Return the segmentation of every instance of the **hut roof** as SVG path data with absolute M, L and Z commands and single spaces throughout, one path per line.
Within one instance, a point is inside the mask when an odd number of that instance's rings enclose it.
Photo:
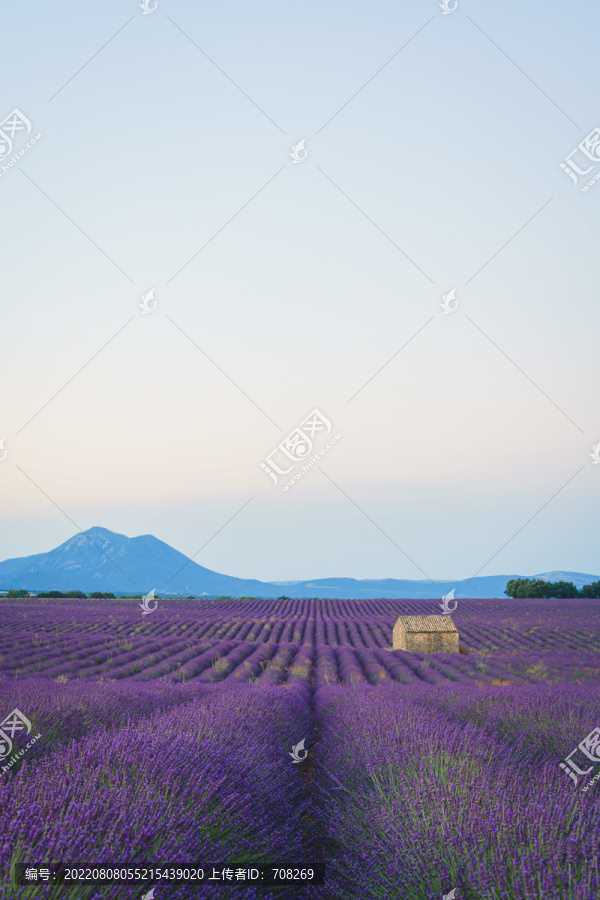
M 407 633 L 432 632 L 457 632 L 457 629 L 450 615 L 423 615 L 421 616 L 400 616 L 397 622 L 401 622 Z

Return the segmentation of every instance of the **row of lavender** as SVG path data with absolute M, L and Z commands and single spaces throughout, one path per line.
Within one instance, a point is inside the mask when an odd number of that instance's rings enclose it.
M 326 685 L 314 692 L 314 716 L 311 720 L 311 691 L 300 665 L 286 689 L 265 685 L 260 690 L 226 681 L 216 686 L 73 682 L 0 682 L 0 703 L 25 707 L 44 734 L 60 719 L 63 731 L 41 756 L 32 756 L 17 773 L 0 779 L 0 876 L 7 885 L 11 863 L 23 861 L 141 865 L 160 861 L 192 865 L 202 861 L 240 866 L 278 861 L 301 865 L 325 861 L 328 883 L 321 889 L 284 890 L 272 896 L 381 900 L 437 900 L 454 887 L 464 900 L 532 900 L 591 900 L 599 895 L 600 794 L 581 792 L 557 765 L 600 720 L 600 686 L 440 687 L 392 685 L 376 693 L 366 684 L 350 688 Z M 139 887 L 61 890 L 64 897 L 138 898 Z M 5 888 L 2 896 L 11 900 L 52 897 L 48 887 Z M 195 891 L 193 896 L 272 897 L 238 887 Z M 310 755 L 301 765 L 292 764 L 288 751 L 304 736 Z M 158 886 L 154 900 L 190 896 L 190 888 Z
M 389 646 L 391 639 L 391 625 L 387 623 L 358 620 L 341 623 L 320 620 L 302 619 L 286 622 L 273 619 L 254 620 L 228 619 L 224 621 L 194 619 L 188 622 L 174 622 L 163 614 L 158 614 L 150 620 L 140 621 L 136 614 L 121 622 L 118 628 L 114 628 L 111 622 L 104 620 L 102 629 L 97 621 L 93 629 L 83 632 L 77 628 L 67 631 L 62 623 L 53 633 L 56 637 L 56 644 L 66 646 L 67 635 L 95 638 L 96 642 L 109 639 L 125 641 L 129 638 L 141 635 L 162 640 L 174 636 L 197 640 L 234 639 L 238 641 L 288 643 L 296 641 L 308 643 L 344 644 L 350 646 Z M 32 645 L 41 644 L 46 640 L 51 623 L 45 622 L 45 628 L 38 631 L 30 624 L 16 623 L 11 631 L 0 635 L 0 649 L 14 645 L 16 635 L 27 634 Z
M 38 684 L 38 706 L 33 712 L 27 707 L 26 682 L 11 699 L 29 711 L 43 736 L 62 717 L 64 731 L 42 755 L 28 754 L 18 771 L 0 777 L 0 877 L 3 898 L 50 898 L 54 896 L 110 900 L 140 897 L 140 887 L 120 885 L 100 887 L 93 884 L 55 889 L 40 883 L 24 887 L 14 885 L 11 875 L 17 862 L 38 866 L 61 862 L 67 865 L 89 864 L 99 868 L 150 866 L 238 868 L 274 863 L 305 866 L 318 859 L 321 851 L 308 824 L 309 802 L 298 767 L 291 764 L 285 752 L 310 730 L 310 709 L 301 691 L 214 686 L 192 692 L 174 687 L 158 694 L 154 687 L 77 684 L 77 689 L 60 697 L 51 686 Z M 156 887 L 156 899 L 215 896 L 214 887 L 164 886 Z M 258 897 L 253 889 L 218 890 L 218 897 Z M 261 892 L 260 897 L 293 898 L 295 893 L 286 889 L 277 893 Z
M 0 601 L 2 611 L 0 633 L 0 672 L 3 658 L 9 668 L 13 660 L 26 655 L 42 660 L 61 655 L 74 659 L 86 648 L 95 659 L 115 657 L 121 650 L 156 645 L 168 647 L 176 639 L 192 643 L 226 641 L 287 644 L 294 643 L 376 649 L 385 649 L 391 646 L 393 621 L 362 620 L 334 621 L 316 617 L 285 622 L 275 619 L 203 619 L 195 616 L 184 621 L 181 614 L 171 615 L 161 609 L 147 620 L 131 611 L 116 621 L 107 610 L 97 607 L 92 620 L 89 611 L 83 611 L 79 622 L 69 607 L 53 609 L 53 617 L 41 624 L 32 620 L 40 611 L 18 613 L 14 607 L 7 607 Z M 525 616 L 520 625 L 512 621 L 490 625 L 462 622 L 458 615 L 454 617 L 464 645 L 474 651 L 509 653 L 539 650 L 543 652 L 600 650 L 599 612 L 591 613 L 587 628 L 573 626 L 565 627 L 549 622 L 544 626 L 532 626 Z
M 163 679 L 176 683 L 213 683 L 227 680 L 235 683 L 286 684 L 300 672 L 306 681 L 319 687 L 325 684 L 356 684 L 385 685 L 393 681 L 406 685 L 419 681 L 434 685 L 442 681 L 515 681 L 600 680 L 600 667 L 596 653 L 569 650 L 542 652 L 533 649 L 520 653 L 452 654 L 423 654 L 364 647 L 245 642 L 236 640 L 206 641 L 182 640 L 174 637 L 163 639 L 137 636 L 126 641 L 100 642 L 94 637 L 76 637 L 66 645 L 60 640 L 36 640 L 35 636 L 17 641 L 0 656 L 0 679 L 41 676 L 58 679 L 131 679 L 144 682 Z
M 53 650 L 57 653 L 75 652 L 78 647 L 88 647 L 113 654 L 118 647 L 127 647 L 149 640 L 166 644 L 172 639 L 184 639 L 188 641 L 214 641 L 222 640 L 284 644 L 296 642 L 332 646 L 367 647 L 373 649 L 390 647 L 392 640 L 392 625 L 388 623 L 361 621 L 343 623 L 327 623 L 313 627 L 309 620 L 272 625 L 261 623 L 220 623 L 196 621 L 190 626 L 162 628 L 160 619 L 140 626 L 134 618 L 115 633 L 109 629 L 87 633 L 76 630 L 54 634 L 16 627 L 8 634 L 0 635 L 0 652 L 6 654 L 17 648 L 27 648 L 31 653 L 41 655 Z M 509 652 L 538 649 L 543 651 L 600 649 L 593 633 L 582 629 L 531 629 L 464 625 L 458 622 L 462 644 L 474 650 L 489 650 Z
M 416 900 L 441 897 L 454 888 L 463 900 L 593 900 L 600 895 L 600 874 L 597 851 L 600 844 L 600 793 L 583 793 L 559 768 L 559 761 L 572 751 L 600 722 L 600 687 L 543 686 L 484 690 L 461 686 L 444 691 L 419 688 L 401 694 L 397 688 L 368 695 L 364 688 L 344 689 L 327 688 L 317 694 L 317 712 L 321 738 L 315 756 L 315 780 L 320 786 L 318 818 L 332 856 L 336 898 L 401 898 Z
M 440 600 L 399 599 L 355 600 L 292 600 L 225 598 L 218 600 L 165 598 L 159 600 L 159 609 L 167 614 L 163 621 L 171 626 L 197 621 L 290 622 L 307 619 L 335 622 L 368 620 L 393 622 L 400 615 L 439 614 Z M 9 623 L 19 622 L 35 630 L 103 630 L 109 624 L 117 629 L 123 624 L 128 625 L 133 613 L 140 618 L 139 601 L 132 599 L 98 600 L 86 599 L 72 600 L 39 598 L 34 600 L 0 598 L 3 610 L 0 633 L 10 630 Z M 598 601 L 588 598 L 556 599 L 514 599 L 506 597 L 499 599 L 458 599 L 457 614 L 461 621 L 482 624 L 504 623 L 519 628 L 564 623 L 598 626 Z

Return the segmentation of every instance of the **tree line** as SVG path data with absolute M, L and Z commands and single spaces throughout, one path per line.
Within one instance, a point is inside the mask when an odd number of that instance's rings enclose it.
M 551 582 L 540 579 L 533 579 L 519 578 L 509 580 L 504 593 L 510 597 L 519 599 L 528 598 L 573 598 L 577 597 L 600 598 L 600 581 L 583 585 L 580 591 L 573 582 L 567 582 L 563 581 Z
M 582 597 L 600 599 L 600 580 L 586 585 L 579 590 L 573 582 L 567 582 L 563 581 L 551 582 L 540 579 L 517 578 L 508 580 L 504 593 L 509 597 L 518 599 L 531 598 L 542 598 L 546 599 Z M 55 590 L 36 593 L 35 598 L 46 598 L 117 599 L 113 592 L 93 592 L 89 594 L 76 590 L 72 590 L 65 593 Z M 29 591 L 22 589 L 10 589 L 6 596 L 10 598 L 24 598 L 29 596 Z M 143 595 L 129 595 L 129 599 L 142 599 Z M 231 599 L 227 596 L 218 596 L 218 600 Z M 284 596 L 276 599 L 283 600 L 291 599 Z M 192 594 L 186 599 L 196 599 Z M 249 597 L 243 597 L 239 599 L 257 599 Z M 160 599 L 156 593 L 154 599 Z
M 116 599 L 115 594 L 110 592 L 93 592 L 88 595 L 82 591 L 72 590 L 65 593 L 55 590 L 36 593 L 35 598 L 82 598 L 105 599 Z M 29 591 L 24 589 L 12 589 L 7 592 L 7 597 L 16 598 L 23 598 L 29 596 Z
M 51 590 L 34 594 L 35 598 L 53 598 L 110 599 L 116 599 L 116 595 L 111 592 L 100 592 L 98 591 L 87 594 L 82 591 L 76 590 L 72 590 L 64 593 L 57 590 Z M 10 598 L 24 598 L 29 597 L 30 593 L 27 589 L 11 589 L 7 591 L 6 596 Z M 134 595 L 121 595 L 120 599 L 143 599 L 144 594 L 136 594 Z M 196 599 L 194 595 L 189 595 L 186 599 Z M 153 598 L 160 599 L 159 595 L 155 593 Z M 217 598 L 221 600 L 226 598 Z

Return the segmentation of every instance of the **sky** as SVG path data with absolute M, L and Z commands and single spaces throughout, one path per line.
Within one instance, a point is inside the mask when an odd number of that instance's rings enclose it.
M 0 93 L 0 240 L 3 282 L 0 325 L 0 560 L 46 551 L 95 524 L 130 536 L 151 533 L 216 572 L 268 581 L 325 577 L 462 579 L 470 576 L 568 570 L 599 574 L 600 460 L 598 223 L 600 212 L 597 76 L 598 4 L 576 0 L 569 6 L 447 0 L 447 12 L 434 2 L 318 3 L 148 1 L 105 0 L 101 3 L 0 3 L 5 78 Z

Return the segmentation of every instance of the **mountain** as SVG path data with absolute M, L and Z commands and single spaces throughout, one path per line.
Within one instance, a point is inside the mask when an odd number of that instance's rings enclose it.
M 152 535 L 143 535 L 131 538 L 100 527 L 93 527 L 76 535 L 49 552 L 0 562 L 0 589 L 25 588 L 32 592 L 51 590 L 65 591 L 76 589 L 89 593 L 93 591 L 145 594 L 154 589 L 160 594 L 195 594 L 267 597 L 276 597 L 284 594 L 291 597 L 368 598 L 414 598 L 437 599 L 454 588 L 456 598 L 502 598 L 507 580 L 518 577 L 535 577 L 552 581 L 561 580 L 572 581 L 578 586 L 598 580 L 600 576 L 571 572 L 553 572 L 532 576 L 506 575 L 487 576 L 458 581 L 441 580 L 433 582 L 422 580 L 327 578 L 305 581 L 266 582 L 223 575 L 203 567 Z
M 92 591 L 146 593 L 154 587 L 158 592 L 251 595 L 257 596 L 268 586 L 258 581 L 240 579 L 218 574 L 197 564 L 183 554 L 151 535 L 143 535 L 131 538 L 100 527 L 94 527 L 78 534 L 47 553 L 0 562 L 0 584 L 4 589 L 24 587 L 30 591 L 79 589 L 87 593 Z

